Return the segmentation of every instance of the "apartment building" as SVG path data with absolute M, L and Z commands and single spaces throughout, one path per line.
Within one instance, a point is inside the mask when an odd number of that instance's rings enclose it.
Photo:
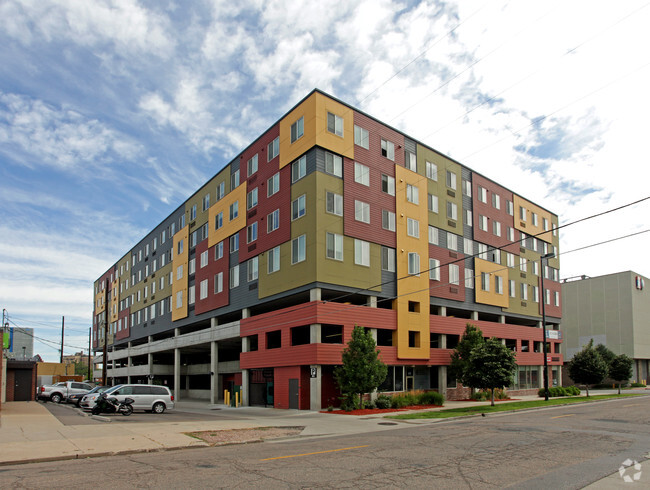
M 499 184 L 368 115 L 316 89 L 226 165 L 94 282 L 93 347 L 98 350 L 107 342 L 109 378 L 114 382 L 160 382 L 173 388 L 176 398 L 201 398 L 215 404 L 226 391 L 240 391 L 244 404 L 317 410 L 339 402 L 333 372 L 355 325 L 370 329 L 390 370 L 381 390 L 437 389 L 451 398 L 461 396 L 455 380 L 446 374 L 450 355 L 468 321 L 480 327 L 487 338 L 496 336 L 517 353 L 518 371 L 512 390 L 536 390 L 542 381 L 542 300 L 546 312 L 549 372 L 554 381 L 561 378 L 560 332 L 561 306 L 558 257 L 539 259 L 558 250 L 557 216 Z

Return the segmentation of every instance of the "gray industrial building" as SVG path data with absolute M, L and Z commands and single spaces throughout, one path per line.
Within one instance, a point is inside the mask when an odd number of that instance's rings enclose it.
M 34 354 L 34 329 L 30 328 L 20 328 L 12 327 L 7 329 L 6 335 L 7 339 L 5 340 L 6 344 L 3 353 L 5 358 L 17 360 L 30 360 Z
M 575 280 L 567 280 L 562 285 L 563 318 L 562 327 L 564 338 L 565 362 L 569 361 L 580 350 L 593 339 L 594 345 L 603 344 L 616 354 L 625 354 L 634 360 L 633 382 L 649 381 L 650 357 L 650 291 L 645 288 L 646 283 L 650 286 L 649 279 L 630 270 L 596 277 L 583 276 Z

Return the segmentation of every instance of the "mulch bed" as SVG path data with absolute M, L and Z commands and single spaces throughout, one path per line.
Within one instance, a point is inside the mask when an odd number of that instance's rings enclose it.
M 472 402 L 477 402 L 481 401 L 486 402 L 490 402 L 491 400 L 490 399 L 484 400 L 464 399 L 462 400 L 454 400 L 452 401 Z M 495 403 L 498 402 L 520 401 L 520 399 L 514 399 L 508 398 L 510 399 L 494 399 Z
M 336 410 L 330 411 L 325 410 L 320 412 L 321 413 L 339 414 L 350 415 L 369 415 L 386 413 L 406 411 L 413 410 L 428 409 L 433 408 L 441 408 L 441 406 L 435 405 L 415 405 L 410 407 L 400 408 L 376 409 L 359 409 L 351 411 Z
M 184 433 L 189 436 L 204 441 L 212 446 L 260 442 L 271 439 L 283 438 L 295 436 L 299 435 L 305 427 L 297 426 L 294 427 L 264 427 L 220 430 L 210 430 Z

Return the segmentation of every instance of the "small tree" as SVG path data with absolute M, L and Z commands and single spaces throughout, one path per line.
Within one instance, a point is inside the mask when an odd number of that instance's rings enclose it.
M 485 342 L 482 331 L 474 325 L 467 323 L 465 330 L 454 351 L 451 355 L 450 371 L 450 375 L 454 377 L 464 385 L 469 386 L 464 377 L 468 370 L 467 368 L 471 352 L 476 346 L 481 345 Z
M 385 380 L 388 368 L 379 358 L 379 352 L 376 348 L 376 344 L 370 332 L 359 326 L 355 326 L 351 339 L 342 353 L 342 365 L 335 368 L 334 376 L 342 393 L 353 406 L 361 406 L 362 395 L 373 391 Z
M 616 354 L 604 345 L 602 344 L 598 344 L 595 348 L 596 352 L 598 352 L 606 363 L 608 367 L 609 367 L 616 356 Z
M 517 367 L 514 353 L 497 338 L 492 338 L 475 346 L 470 353 L 464 376 L 464 384 L 472 388 L 487 389 L 491 390 L 491 405 L 494 406 L 494 389 L 508 387 L 511 383 Z
M 569 376 L 574 382 L 585 385 L 587 397 L 589 397 L 589 385 L 602 382 L 608 373 L 608 368 L 607 364 L 600 354 L 593 347 L 593 339 L 581 351 L 575 354 L 573 358 L 569 363 Z
M 618 383 L 618 394 L 621 394 L 621 384 L 628 381 L 632 376 L 632 372 L 633 360 L 624 354 L 621 355 L 615 356 L 611 362 L 609 368 L 609 377 Z

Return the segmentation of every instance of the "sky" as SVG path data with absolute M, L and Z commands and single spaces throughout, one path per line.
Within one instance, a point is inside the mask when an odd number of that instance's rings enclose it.
M 113 0 L 1 0 L 0 5 L 0 289 L 0 307 L 7 310 L 11 326 L 35 328 L 34 351 L 48 361 L 58 361 L 62 316 L 66 322 L 65 355 L 87 349 L 93 306 L 93 281 L 220 169 L 316 87 L 398 129 L 559 215 L 561 278 L 602 275 L 628 270 L 650 277 L 650 199 L 580 223 L 571 223 L 649 197 L 647 152 L 650 74 L 650 4 L 643 1 L 421 1 L 366 0 L 356 1 L 247 0 L 231 1 Z

